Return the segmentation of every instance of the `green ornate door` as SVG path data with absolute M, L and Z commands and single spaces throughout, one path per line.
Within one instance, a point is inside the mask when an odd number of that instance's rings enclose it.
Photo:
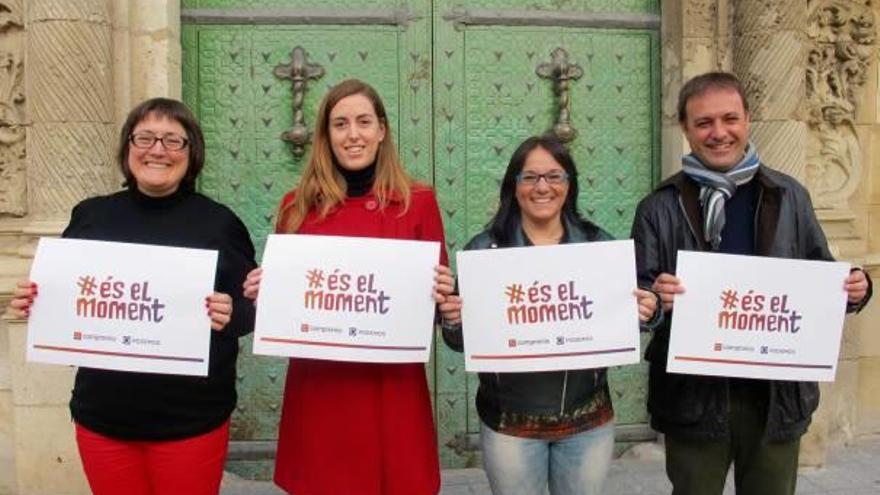
M 305 158 L 280 136 L 297 125 L 309 128 L 325 88 L 351 76 L 364 79 L 376 87 L 385 100 L 405 166 L 419 179 L 434 184 L 441 204 L 451 254 L 480 229 L 495 205 L 499 181 L 511 152 L 524 137 L 549 130 L 561 115 L 578 133 L 569 144 L 581 171 L 581 210 L 617 236 L 626 237 L 636 202 L 651 189 L 659 170 L 658 148 L 659 0 L 486 0 L 481 2 L 366 0 L 182 0 L 182 23 L 184 100 L 197 112 L 206 135 L 207 161 L 199 189 L 233 208 L 245 221 L 260 252 L 271 227 L 279 197 L 295 184 Z M 230 469 L 247 476 L 268 477 L 275 436 L 286 360 L 252 356 L 247 341 L 238 366 L 239 403 L 233 421 Z M 448 351 L 438 337 L 434 358 L 426 368 L 433 391 L 443 467 L 473 466 L 478 462 L 474 439 L 479 424 L 473 406 L 477 377 L 465 374 L 461 355 Z M 646 369 L 634 365 L 611 373 L 617 419 L 624 441 L 650 436 L 644 408 Z M 571 78 L 559 85 L 553 52 Z
M 445 0 L 434 3 L 434 74 L 435 186 L 440 197 L 450 251 L 461 246 L 484 226 L 496 206 L 500 181 L 512 151 L 525 137 L 552 129 L 563 112 L 576 135 L 568 145 L 580 169 L 580 210 L 617 237 L 627 238 L 637 201 L 651 190 L 659 169 L 658 144 L 659 5 L 657 0 L 585 0 L 566 2 L 551 0 L 510 1 L 486 0 L 467 3 Z M 464 373 L 460 359 L 436 339 L 435 398 L 439 432 L 443 461 L 448 465 L 473 464 L 479 421 L 473 407 L 478 377 Z M 618 440 L 633 441 L 652 437 L 645 410 L 647 369 L 643 366 L 630 366 L 612 370 L 611 376 Z M 564 92 L 552 77 L 554 55 L 569 79 Z

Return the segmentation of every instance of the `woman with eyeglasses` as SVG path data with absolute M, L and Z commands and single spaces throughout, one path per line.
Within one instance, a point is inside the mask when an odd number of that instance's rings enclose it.
M 599 495 L 610 464 L 614 443 L 613 411 L 605 368 L 546 372 L 502 373 L 480 373 L 476 405 L 482 423 L 480 437 L 483 462 L 493 493 L 497 495 L 531 495 L 549 492 L 553 495 Z M 576 207 L 578 191 L 577 170 L 572 158 L 564 146 L 552 136 L 529 137 L 514 151 L 501 184 L 499 208 L 486 229 L 467 243 L 465 250 L 549 245 L 610 240 L 611 236 L 594 224 L 582 218 Z M 455 350 L 462 351 L 461 299 L 453 293 L 455 283 L 448 268 L 441 268 L 436 278 L 437 291 L 446 298 L 439 303 L 444 340 Z M 639 317 L 643 323 L 659 318 L 657 299 L 651 291 L 636 289 Z
M 210 495 L 218 494 L 229 437 L 229 419 L 236 402 L 235 371 L 239 337 L 253 330 L 254 305 L 243 297 L 242 283 L 247 273 L 255 267 L 254 250 L 246 227 L 230 209 L 195 191 L 195 182 L 204 164 L 205 146 L 201 129 L 191 112 L 179 101 L 156 97 L 140 104 L 131 111 L 121 130 L 117 158 L 127 189 L 110 195 L 90 198 L 76 205 L 62 237 L 218 250 L 219 254 L 214 292 L 205 296 L 205 310 L 212 325 L 208 377 L 114 371 L 81 367 L 77 372 L 70 405 L 80 456 L 93 494 L 163 495 L 167 494 Z M 26 319 L 39 289 L 33 282 L 19 282 L 10 305 L 14 315 Z

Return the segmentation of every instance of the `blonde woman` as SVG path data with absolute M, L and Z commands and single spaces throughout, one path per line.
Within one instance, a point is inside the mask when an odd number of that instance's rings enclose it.
M 424 367 L 419 363 L 401 364 L 355 363 L 291 358 L 285 388 L 274 479 L 284 491 L 299 494 L 417 495 L 438 493 L 440 485 L 436 439 Z M 412 180 L 399 161 L 384 105 L 374 89 L 359 80 L 347 80 L 330 89 L 323 99 L 317 118 L 312 153 L 297 187 L 282 198 L 275 232 L 437 241 L 443 245 L 443 228 L 433 190 Z M 262 271 L 258 268 L 249 274 L 244 286 L 246 296 L 256 300 Z M 440 262 L 446 265 L 446 253 L 443 249 Z

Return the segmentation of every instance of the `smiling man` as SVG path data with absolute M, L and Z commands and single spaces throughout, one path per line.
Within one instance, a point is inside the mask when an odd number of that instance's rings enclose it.
M 742 85 L 733 74 L 715 72 L 696 76 L 681 88 L 678 107 L 679 124 L 693 152 L 682 157 L 682 171 L 669 178 L 639 204 L 631 233 L 635 241 L 639 286 L 650 286 L 659 293 L 666 313 L 673 311 L 675 294 L 684 293 L 684 282 L 674 276 L 678 249 L 811 260 L 833 260 L 806 189 L 793 178 L 763 164 L 749 137 L 751 118 Z M 780 380 L 757 380 L 666 373 L 670 319 L 669 315 L 656 331 L 645 355 L 650 364 L 648 407 L 653 427 L 666 434 L 666 467 L 675 495 L 721 495 L 732 462 L 737 494 L 789 495 L 795 492 L 800 437 L 806 432 L 819 400 L 818 384 Z M 841 285 L 847 293 L 847 312 L 859 311 L 871 296 L 871 282 L 864 272 L 856 268 Z

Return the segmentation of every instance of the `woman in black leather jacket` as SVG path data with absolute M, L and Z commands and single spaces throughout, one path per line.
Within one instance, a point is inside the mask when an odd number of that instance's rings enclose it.
M 484 465 L 494 494 L 501 495 L 544 493 L 549 486 L 551 495 L 599 494 L 609 466 L 614 444 L 613 409 L 604 368 L 542 372 L 502 373 L 481 373 L 476 405 L 482 424 L 480 439 Z M 552 136 L 530 137 L 518 147 L 510 161 L 501 185 L 499 209 L 485 231 L 470 240 L 464 250 L 546 245 L 610 240 L 611 236 L 597 226 L 581 217 L 577 210 L 577 170 L 571 156 L 562 144 Z M 461 300 L 452 293 L 453 283 L 451 273 L 441 268 L 436 279 L 444 339 L 452 349 L 463 350 L 460 314 Z M 640 321 L 654 320 L 659 314 L 656 295 L 640 288 L 637 292 Z

